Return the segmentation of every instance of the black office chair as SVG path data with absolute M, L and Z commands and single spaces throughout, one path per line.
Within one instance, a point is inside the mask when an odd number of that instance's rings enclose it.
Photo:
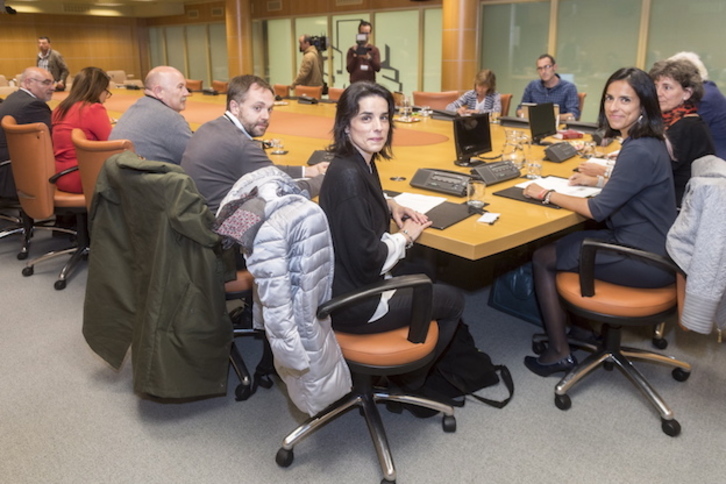
M 602 342 L 597 345 L 569 338 L 569 345 L 592 352 L 588 357 L 569 372 L 555 387 L 555 405 L 564 411 L 571 407 L 571 400 L 568 393 L 574 385 L 601 365 L 608 371 L 616 364 L 623 373 L 643 394 L 661 415 L 662 430 L 669 436 L 677 436 L 681 429 L 670 408 L 640 372 L 636 369 L 631 360 L 651 361 L 673 367 L 672 377 L 681 382 L 687 380 L 691 371 L 691 365 L 666 355 L 637 348 L 622 346 L 621 341 L 623 327 L 657 326 L 676 313 L 678 298 L 676 283 L 660 288 L 637 288 L 617 285 L 594 279 L 595 258 L 597 251 L 610 251 L 655 264 L 675 273 L 679 268 L 667 258 L 648 252 L 586 238 L 582 244 L 579 273 L 561 272 L 557 274 L 556 282 L 558 291 L 565 308 L 575 316 L 601 323 Z M 537 354 L 544 351 L 547 340 L 545 335 L 536 335 L 533 339 L 533 349 Z
M 351 392 L 315 416 L 306 421 L 285 437 L 276 457 L 276 462 L 284 468 L 292 464 L 294 458 L 293 449 L 296 444 L 347 411 L 357 407 L 365 419 L 384 475 L 383 483 L 395 482 L 396 472 L 383 424 L 375 403 L 386 402 L 415 405 L 443 413 L 442 427 L 445 432 L 456 432 L 456 423 L 453 407 L 433 400 L 375 387 L 374 382 L 378 377 L 403 374 L 420 368 L 430 363 L 434 356 L 434 348 L 438 339 L 438 327 L 435 321 L 431 321 L 431 281 L 425 275 L 412 275 L 393 278 L 333 299 L 318 308 L 318 318 L 325 318 L 338 309 L 393 289 L 414 288 L 410 325 L 397 330 L 375 334 L 351 334 L 338 332 L 334 333 L 352 374 L 353 386 Z

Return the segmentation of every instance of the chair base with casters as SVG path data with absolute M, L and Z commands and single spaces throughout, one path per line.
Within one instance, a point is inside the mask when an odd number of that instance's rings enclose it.
M 253 328 L 251 319 L 252 291 L 253 278 L 247 270 L 238 270 L 236 279 L 225 284 L 225 296 L 227 301 L 239 300 L 241 304 L 230 311 L 230 317 L 233 322 L 233 337 L 249 336 L 263 339 L 264 348 L 263 353 L 271 360 L 269 346 L 264 336 L 264 332 Z M 253 378 L 250 372 L 233 340 L 230 350 L 229 362 L 240 382 L 235 389 L 235 401 L 244 401 L 254 394 L 258 386 L 265 388 L 272 388 L 272 382 L 269 377 L 269 371 L 261 371 L 260 364 Z M 263 356 L 263 362 L 267 359 Z
M 90 242 L 87 227 L 87 213 L 76 213 L 76 230 L 67 229 L 59 227 L 43 227 L 54 231 L 68 234 L 76 237 L 76 244 L 65 249 L 52 251 L 28 261 L 22 271 L 22 275 L 28 277 L 34 274 L 35 265 L 61 256 L 67 255 L 71 256 L 60 271 L 57 279 L 54 284 L 54 288 L 57 290 L 65 289 L 68 280 L 73 273 L 77 268 L 81 261 L 87 260 L 89 254 Z M 18 257 L 20 260 L 20 253 Z
M 675 284 L 660 288 L 641 288 L 621 286 L 594 279 L 595 251 L 600 250 L 614 251 L 648 259 L 672 270 L 677 270 L 671 262 L 662 257 L 642 251 L 593 240 L 587 238 L 583 243 L 581 254 L 580 273 L 564 272 L 556 274 L 557 289 L 566 310 L 578 317 L 600 323 L 602 340 L 597 345 L 568 337 L 568 343 L 572 346 L 592 353 L 559 381 L 555 388 L 555 405 L 562 410 L 570 409 L 572 403 L 568 393 L 572 387 L 600 366 L 609 371 L 615 366 L 637 387 L 661 416 L 661 428 L 668 436 L 677 436 L 681 430 L 681 426 L 666 403 L 633 364 L 633 360 L 659 363 L 673 368 L 672 377 L 681 383 L 689 378 L 691 370 L 690 364 L 659 353 L 622 345 L 622 328 L 627 327 L 636 327 L 661 325 L 665 319 L 675 314 L 677 307 L 677 296 Z M 533 350 L 537 353 L 543 353 L 547 339 L 545 335 L 536 335 L 533 339 Z
M 365 419 L 384 476 L 382 483 L 395 482 L 396 472 L 381 417 L 376 404 L 390 402 L 417 406 L 443 413 L 442 427 L 445 432 L 456 432 L 456 423 L 453 407 L 430 399 L 375 387 L 373 383 L 375 377 L 404 374 L 430 364 L 434 357 L 434 347 L 438 339 L 438 327 L 435 321 L 430 321 L 430 280 L 424 276 L 404 276 L 390 279 L 372 288 L 366 288 L 351 295 L 337 297 L 319 308 L 317 317 L 325 317 L 340 307 L 395 287 L 414 287 L 413 312 L 420 311 L 428 305 L 428 315 L 423 314 L 426 320 L 416 324 L 421 315 L 412 317 L 412 325 L 388 332 L 371 334 L 353 334 L 336 332 L 336 338 L 352 374 L 353 387 L 351 392 L 316 415 L 310 418 L 285 437 L 276 457 L 277 465 L 287 467 L 293 463 L 295 445 L 325 425 L 353 408 L 358 408 Z M 429 292 L 418 290 L 423 287 L 428 287 Z M 429 305 L 424 303 L 428 297 Z

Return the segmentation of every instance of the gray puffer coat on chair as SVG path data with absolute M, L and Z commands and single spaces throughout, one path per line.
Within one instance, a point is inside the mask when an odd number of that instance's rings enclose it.
M 248 269 L 255 278 L 254 320 L 257 328 L 263 325 L 273 353 L 277 372 L 286 385 L 291 400 L 302 411 L 314 415 L 349 392 L 351 387 L 350 373 L 331 327 L 330 317 L 319 321 L 316 316 L 318 306 L 330 299 L 333 278 L 334 258 L 332 243 L 325 215 L 320 207 L 303 195 L 293 179 L 275 167 L 259 169 L 239 179 L 222 203 L 216 220 L 221 226 L 218 232 L 235 240 L 243 245 Z

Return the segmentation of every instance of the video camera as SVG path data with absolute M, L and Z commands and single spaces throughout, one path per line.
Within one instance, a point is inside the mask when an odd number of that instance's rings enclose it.
M 370 50 L 370 47 L 366 47 L 368 40 L 368 34 L 362 33 L 364 34 L 356 34 L 356 42 L 357 46 L 356 50 L 356 54 L 360 56 L 366 56 Z
M 310 44 L 315 46 L 318 52 L 322 52 L 326 51 L 328 47 L 327 40 L 327 36 L 310 36 Z

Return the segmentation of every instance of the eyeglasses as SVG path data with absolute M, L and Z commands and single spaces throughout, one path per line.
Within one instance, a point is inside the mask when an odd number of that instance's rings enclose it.
M 546 65 L 537 67 L 537 71 L 541 71 L 548 70 L 554 67 L 552 66 L 554 65 L 548 64 Z
M 29 78 L 29 80 L 39 82 L 45 86 L 49 86 L 55 83 L 55 81 L 46 79 L 45 80 L 41 79 L 33 78 Z
M 106 88 L 105 92 L 107 95 L 106 99 L 108 99 L 112 97 L 113 93 L 107 89 Z

